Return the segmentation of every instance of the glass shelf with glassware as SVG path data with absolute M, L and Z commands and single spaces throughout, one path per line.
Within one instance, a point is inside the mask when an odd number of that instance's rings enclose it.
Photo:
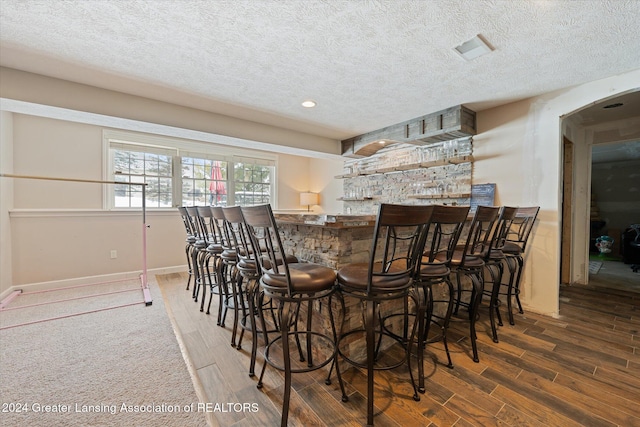
M 358 170 L 358 172 L 338 175 L 333 178 L 339 179 L 354 178 L 360 176 L 391 173 L 415 169 L 436 167 L 473 162 L 474 160 L 472 155 L 451 157 L 444 159 L 422 161 L 418 163 L 414 163 L 369 170 Z
M 364 197 L 340 197 L 336 199 L 339 201 L 365 201 L 372 200 L 375 198 L 370 196 L 366 196 Z
M 355 186 L 345 191 L 345 194 L 341 197 L 336 200 L 349 201 L 365 201 L 373 199 L 373 195 L 369 186 L 358 185 L 360 186 Z
M 471 195 L 471 193 L 452 193 L 450 194 L 418 194 L 410 195 L 407 197 L 417 199 L 450 199 L 469 198 Z
M 454 179 L 443 179 L 443 180 L 420 182 L 414 182 L 412 185 L 412 194 L 408 194 L 408 198 L 421 199 L 439 199 L 446 198 L 450 199 L 459 198 L 466 198 L 470 197 L 471 191 L 470 182 L 461 182 Z

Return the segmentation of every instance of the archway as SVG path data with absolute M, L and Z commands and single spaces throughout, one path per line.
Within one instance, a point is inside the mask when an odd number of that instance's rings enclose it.
M 632 143 L 640 141 L 640 90 L 636 89 L 608 98 L 602 99 L 562 117 L 562 129 L 564 145 L 563 178 L 564 185 L 562 214 L 561 277 L 563 283 L 587 284 L 589 280 L 589 250 L 592 238 L 591 211 L 592 148 L 615 143 Z

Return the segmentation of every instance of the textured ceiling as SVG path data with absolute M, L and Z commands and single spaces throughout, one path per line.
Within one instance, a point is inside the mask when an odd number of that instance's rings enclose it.
M 0 65 L 158 99 L 338 139 L 354 136 L 459 104 L 478 110 L 640 68 L 640 2 L 633 0 L 428 0 L 348 0 L 126 0 L 118 1 L 0 0 Z M 495 48 L 493 52 L 466 63 L 452 49 L 479 33 Z M 318 102 L 317 108 L 305 109 L 299 104 L 307 98 Z

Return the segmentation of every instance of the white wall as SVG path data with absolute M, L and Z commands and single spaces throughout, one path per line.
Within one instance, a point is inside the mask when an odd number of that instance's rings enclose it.
M 519 206 L 539 205 L 541 209 L 527 260 L 522 292 L 523 302 L 530 310 L 554 316 L 558 314 L 559 271 L 560 263 L 560 236 L 562 185 L 562 146 L 561 123 L 562 117 L 594 102 L 636 88 L 640 80 L 640 69 L 625 74 L 570 88 L 557 91 L 522 101 L 480 112 L 477 117 L 479 134 L 474 138 L 474 183 L 493 182 L 497 184 L 497 204 Z M 578 233 L 586 226 L 587 217 L 580 221 L 573 221 Z M 587 258 L 583 255 L 577 268 L 586 271 Z M 587 204 L 580 202 L 574 205 L 579 209 Z M 587 252 L 586 241 L 583 253 Z M 575 216 L 580 217 L 581 212 L 577 212 Z
M 9 267 L 3 270 L 3 292 L 10 287 L 84 277 L 138 271 L 142 269 L 142 221 L 140 212 L 102 212 L 103 185 L 98 184 L 4 178 L 1 185 L 12 191 L 2 191 L 3 211 L 2 245 L 3 263 Z M 103 127 L 34 116 L 4 112 L 2 116 L 3 123 L 3 160 L 9 159 L 1 171 L 9 170 L 18 175 L 103 180 Z M 184 229 L 176 210 L 155 212 L 150 210 L 147 219 L 147 260 L 149 269 L 171 268 L 185 264 L 184 243 Z M 321 160 L 289 155 L 278 155 L 278 192 L 277 206 L 283 209 L 300 209 L 299 192 L 308 190 L 317 176 L 314 171 L 326 171 L 335 167 L 336 161 Z M 119 252 L 116 260 L 110 257 L 111 249 Z M 13 145 L 13 155 L 4 155 Z M 215 150 L 216 146 L 207 143 L 208 149 Z M 10 221 L 6 213 L 11 210 Z
M 185 129 L 199 133 L 219 135 L 304 150 L 321 155 L 339 156 L 341 152 L 340 141 L 222 115 L 122 93 L 25 72 L 0 66 L 0 96 L 4 98 L 55 107 L 113 118 L 128 119 L 146 124 L 167 126 L 177 129 Z M 242 148 L 243 141 L 229 142 L 238 144 Z
M 320 193 L 320 206 L 313 208 L 316 212 L 321 213 L 339 214 L 343 213 L 343 202 L 336 199 L 343 196 L 343 180 L 333 178 L 343 173 L 343 161 L 338 160 L 336 161 L 316 159 L 310 159 L 309 168 L 309 174 L 310 178 L 309 191 Z
M 11 230 L 10 225 L 9 211 L 13 206 L 13 184 L 11 179 L 7 178 L 0 178 L 0 294 L 8 288 L 11 282 L 12 270 Z M 5 173 L 13 173 L 13 116 L 10 112 L 0 111 L 0 172 Z

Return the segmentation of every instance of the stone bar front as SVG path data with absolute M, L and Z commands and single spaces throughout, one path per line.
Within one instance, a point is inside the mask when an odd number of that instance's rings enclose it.
M 368 262 L 371 254 L 376 215 L 329 215 L 274 213 L 286 254 L 294 254 L 302 261 L 320 264 L 338 270 L 349 263 Z M 352 330 L 362 327 L 363 311 L 358 300 L 353 298 L 345 298 L 345 311 L 341 312 L 340 308 L 336 301 L 331 305 L 334 315 L 345 319 L 344 330 Z M 349 336 L 341 344 L 342 350 L 352 358 L 364 361 L 366 352 L 364 333 Z M 399 301 L 382 303 L 381 312 L 383 316 L 401 311 L 404 305 Z M 324 333 L 329 332 L 331 326 L 325 310 L 320 311 L 320 305 L 314 308 L 314 316 L 318 315 L 318 321 L 324 325 Z M 386 326 L 396 333 L 401 333 L 401 318 L 389 320 Z M 382 348 L 388 347 L 391 343 L 383 343 Z M 316 350 L 322 353 L 322 348 Z M 306 318 L 302 314 L 301 319 Z
M 337 270 L 347 264 L 355 262 L 365 262 L 369 261 L 376 215 L 340 215 L 290 214 L 274 213 L 277 222 L 285 251 L 296 256 L 301 260 L 320 264 Z

